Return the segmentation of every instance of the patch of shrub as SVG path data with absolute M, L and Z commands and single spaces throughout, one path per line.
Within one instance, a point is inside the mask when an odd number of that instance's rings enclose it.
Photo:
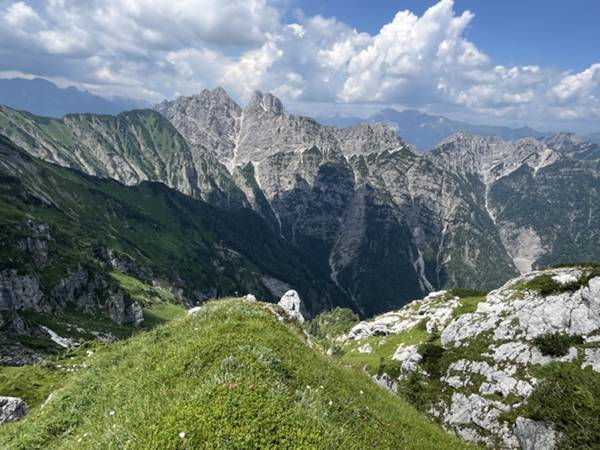
M 395 379 L 399 378 L 400 374 L 400 364 L 392 360 L 386 361 L 385 357 L 381 357 L 379 362 L 379 366 L 377 372 L 377 377 L 379 378 L 385 374 L 389 376 L 391 379 Z
M 583 340 L 581 336 L 575 336 L 558 333 L 553 333 L 539 336 L 532 341 L 539 349 L 543 355 L 557 357 L 565 356 L 570 348 L 575 345 L 579 345 L 583 343 Z
M 429 318 L 425 318 L 421 320 L 415 325 L 415 329 L 427 332 L 427 324 L 429 320 Z
M 420 367 L 427 372 L 432 379 L 439 380 L 442 375 L 441 361 L 445 351 L 445 349 L 439 345 L 433 342 L 427 342 L 418 346 L 418 352 L 422 355 L 422 359 L 420 363 Z
M 438 396 L 438 389 L 435 384 L 422 375 L 414 372 L 409 374 L 399 382 L 397 393 L 408 401 L 419 410 L 427 413 L 437 400 Z
M 587 285 L 591 279 L 600 276 L 600 267 L 591 266 L 588 270 L 584 272 L 578 280 L 563 284 L 559 283 L 553 279 L 553 275 L 549 274 L 543 274 L 532 279 L 518 286 L 517 289 L 522 290 L 534 290 L 545 296 L 564 292 L 575 291 Z
M 540 374 L 543 381 L 538 385 L 529 399 L 526 408 L 526 415 L 535 420 L 552 423 L 561 436 L 558 448 L 571 449 L 590 449 L 597 448 L 600 441 L 600 376 L 590 368 L 583 369 L 576 363 L 553 363 L 540 369 Z
M 483 297 L 487 295 L 487 291 L 485 291 L 469 288 L 453 288 L 448 291 L 452 295 L 460 298 L 473 297 Z
M 351 309 L 338 307 L 322 313 L 317 316 L 306 325 L 306 331 L 318 340 L 322 341 L 329 340 L 347 333 L 355 324 L 359 322 L 359 317 Z

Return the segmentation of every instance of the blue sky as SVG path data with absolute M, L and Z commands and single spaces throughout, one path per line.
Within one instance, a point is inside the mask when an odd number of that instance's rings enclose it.
M 455 0 L 455 11 L 471 10 L 475 15 L 475 19 L 467 31 L 467 36 L 499 64 L 534 64 L 557 67 L 564 70 L 584 70 L 600 55 L 600 1 L 596 0 Z M 320 15 L 336 17 L 361 31 L 365 31 L 374 34 L 394 17 L 397 11 L 407 9 L 419 15 L 437 2 L 429 0 L 325 0 L 297 0 L 288 5 L 288 15 L 295 8 L 301 8 L 308 15 Z
M 101 95 L 120 95 L 156 101 L 221 86 L 243 105 L 254 90 L 270 91 L 281 98 L 290 110 L 312 115 L 339 113 L 366 116 L 384 107 L 409 108 L 480 123 L 532 126 L 543 129 L 567 129 L 583 132 L 600 130 L 600 0 L 364 0 L 358 1 L 324 0 L 0 0 L 0 77 L 45 77 L 62 86 L 74 85 Z

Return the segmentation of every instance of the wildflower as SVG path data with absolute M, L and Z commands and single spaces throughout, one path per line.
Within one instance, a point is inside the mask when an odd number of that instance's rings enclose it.
M 328 404 L 330 405 L 328 406 L 332 406 L 333 402 L 331 399 Z
M 311 388 L 310 384 L 309 386 L 308 384 L 306 388 L 310 390 Z
M 179 438 L 184 439 L 186 435 L 186 433 L 184 432 L 180 432 L 179 434 Z
M 359 391 L 361 395 L 362 395 L 365 393 L 361 390 Z
M 321 384 L 320 389 L 324 389 L 324 386 L 322 385 Z
M 109 416 L 114 416 L 115 415 L 115 411 L 113 410 L 112 409 L 109 413 Z

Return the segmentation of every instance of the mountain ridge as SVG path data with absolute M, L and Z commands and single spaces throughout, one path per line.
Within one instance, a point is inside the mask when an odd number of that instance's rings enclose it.
M 156 112 L 141 111 L 114 117 L 82 115 L 49 122 L 5 109 L 0 110 L 0 128 L 30 152 L 44 157 L 37 147 L 44 146 L 69 154 L 79 152 L 78 169 L 94 174 L 111 166 L 85 167 L 88 159 L 114 154 L 139 172 L 137 180 L 120 173 L 106 174 L 134 185 L 139 178 L 160 181 L 176 189 L 226 208 L 252 207 L 280 235 L 314 263 L 314 269 L 330 278 L 364 316 L 384 311 L 443 287 L 461 286 L 490 288 L 521 272 L 543 264 L 572 261 L 582 255 L 589 259 L 597 258 L 594 248 L 597 191 L 592 189 L 575 198 L 567 184 L 575 182 L 593 186 L 599 163 L 567 139 L 559 151 L 548 147 L 550 141 L 528 138 L 516 142 L 458 134 L 424 156 L 418 155 L 386 125 L 366 124 L 344 129 L 321 125 L 313 119 L 289 114 L 281 102 L 271 94 L 255 93 L 246 107 L 240 107 L 220 88 L 156 106 L 172 124 Z M 539 219 L 557 198 L 561 208 L 553 219 L 577 236 L 576 242 L 553 230 L 553 223 Z M 116 135 L 131 136 L 122 142 L 97 137 Z M 162 161 L 176 149 L 177 158 L 168 166 Z M 528 217 L 511 205 L 518 204 L 534 213 Z M 582 211 L 570 216 L 561 211 Z M 154 151 L 160 159 L 147 158 Z M 527 184 L 536 187 L 528 192 Z M 517 203 L 513 197 L 522 194 Z
M 116 114 L 123 111 L 150 106 L 147 102 L 123 97 L 106 98 L 80 90 L 73 86 L 65 88 L 60 88 L 53 83 L 43 78 L 26 79 L 22 78 L 0 79 L 0 103 L 18 110 L 24 110 L 37 115 L 59 118 L 69 113 L 86 112 L 104 114 Z
M 322 117 L 323 122 L 328 125 L 336 125 L 340 124 L 344 126 L 353 125 L 364 122 L 369 123 L 380 122 L 394 129 L 408 144 L 413 145 L 420 151 L 427 151 L 432 149 L 445 139 L 458 132 L 464 132 L 485 137 L 496 137 L 508 140 L 514 140 L 528 137 L 541 138 L 548 137 L 551 133 L 541 132 L 526 126 L 514 128 L 504 126 L 480 125 L 453 120 L 441 115 L 428 114 L 412 109 L 408 109 L 400 111 L 392 108 L 385 108 L 364 119 L 356 117 L 341 117 L 340 122 L 334 117 Z

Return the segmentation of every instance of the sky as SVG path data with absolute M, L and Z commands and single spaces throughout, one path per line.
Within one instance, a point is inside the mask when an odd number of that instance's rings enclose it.
M 501 1 L 469 0 L 141 0 L 0 0 L 0 77 L 45 77 L 62 86 L 74 85 L 101 95 L 122 95 L 154 102 L 221 86 L 243 104 L 254 90 L 270 91 L 281 98 L 290 110 L 313 115 L 340 113 L 365 117 L 383 107 L 410 108 L 479 123 L 532 126 L 545 130 L 600 131 L 600 26 L 600 3 L 596 0 L 505 0 Z

